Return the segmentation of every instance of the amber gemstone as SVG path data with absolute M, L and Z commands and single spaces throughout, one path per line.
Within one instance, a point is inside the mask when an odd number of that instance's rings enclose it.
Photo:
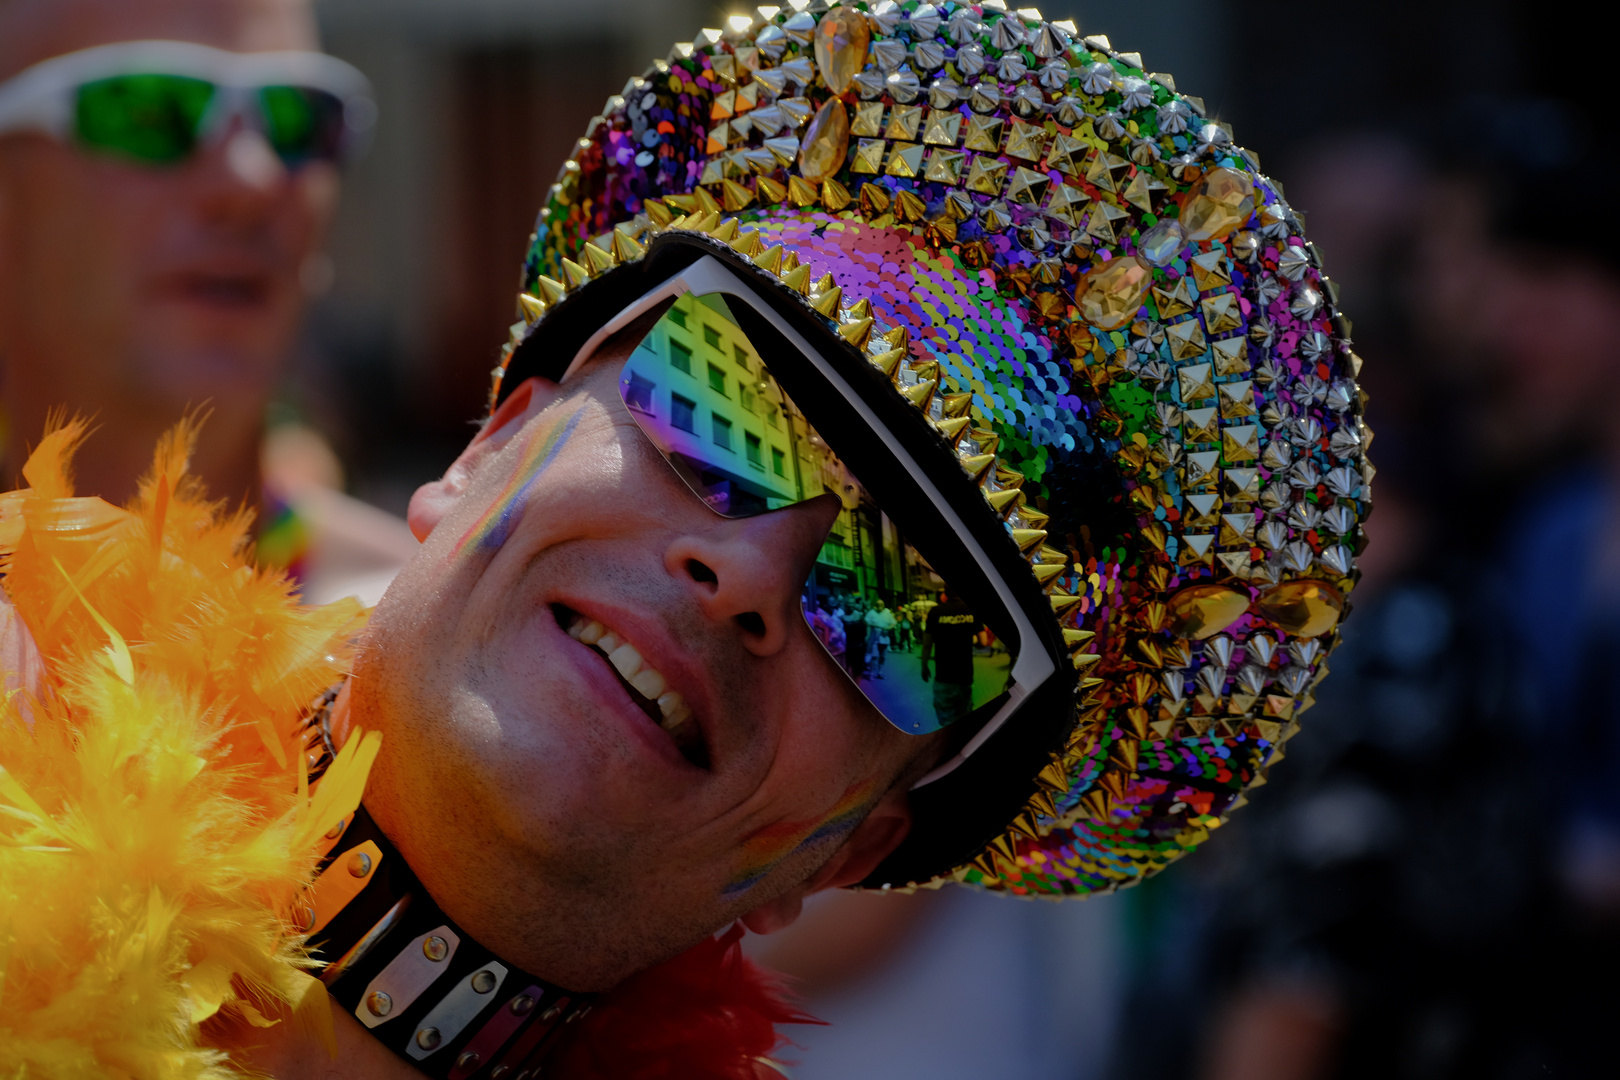
M 1123 256 L 1111 260 L 1087 272 L 1076 291 L 1075 298 L 1081 314 L 1087 323 L 1102 330 L 1117 330 L 1135 319 L 1152 284 L 1151 268 L 1132 256 Z
M 1259 614 L 1288 634 L 1303 638 L 1315 637 L 1332 629 L 1338 623 L 1345 602 L 1341 592 L 1324 582 L 1306 579 L 1282 583 L 1271 588 L 1261 595 L 1255 606 Z
M 829 89 L 835 95 L 844 93 L 865 65 L 870 44 L 870 29 L 864 14 L 851 7 L 838 7 L 824 15 L 817 26 L 814 44 L 815 61 Z
M 1224 630 L 1244 614 L 1251 602 L 1248 593 L 1228 586 L 1206 583 L 1189 586 L 1178 591 L 1169 601 L 1167 607 L 1167 627 L 1175 636 L 1199 640 L 1208 638 Z
M 843 102 L 836 98 L 831 98 L 821 106 L 806 128 L 798 158 L 799 170 L 805 180 L 816 183 L 832 178 L 843 166 L 847 153 L 850 135 L 848 115 Z
M 1184 198 L 1180 220 L 1189 240 L 1196 242 L 1222 239 L 1249 221 L 1254 211 L 1255 197 L 1252 177 L 1246 173 L 1224 167 L 1217 167 L 1209 171 L 1189 190 Z

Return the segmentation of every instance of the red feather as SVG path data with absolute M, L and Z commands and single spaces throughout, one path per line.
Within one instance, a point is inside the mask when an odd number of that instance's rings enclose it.
M 741 953 L 742 926 L 737 925 L 720 937 L 711 938 L 667 962 L 634 976 L 602 998 L 582 1022 L 572 1042 L 559 1050 L 549 1075 L 569 1080 L 751 1080 L 767 1074 L 758 1061 L 789 1041 L 775 1029 L 779 1023 L 820 1023 L 794 1005 L 779 979 Z

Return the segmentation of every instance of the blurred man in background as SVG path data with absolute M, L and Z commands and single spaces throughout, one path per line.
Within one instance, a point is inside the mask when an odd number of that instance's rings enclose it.
M 130 497 L 155 439 L 187 409 L 206 405 L 211 415 L 201 437 L 196 471 L 217 496 L 257 504 L 260 496 L 260 449 L 266 405 L 294 343 L 307 291 L 321 274 L 320 245 L 338 194 L 337 142 L 304 139 L 265 118 L 263 94 L 230 100 L 221 91 L 192 114 L 186 93 L 198 72 L 177 70 L 175 86 L 131 81 L 116 56 L 53 85 L 23 85 L 14 77 L 43 61 L 112 43 L 157 40 L 197 43 L 238 54 L 317 49 L 313 12 L 305 0 L 0 0 L 0 83 L 12 89 L 0 124 L 0 365 L 3 372 L 4 470 L 17 471 L 53 409 L 92 415 L 101 429 L 78 460 L 80 488 L 120 503 Z M 66 95 L 68 123 L 53 130 L 35 119 L 57 106 L 51 95 Z
M 255 507 L 265 500 L 259 557 L 294 570 L 315 603 L 353 592 L 372 603 L 415 547 L 403 522 L 341 495 L 342 471 L 323 439 L 304 428 L 281 429 L 266 443 L 265 414 L 293 351 L 307 297 L 323 288 L 332 271 L 320 248 L 338 195 L 339 165 L 355 152 L 374 112 L 365 78 L 346 64 L 318 53 L 314 15 L 307 0 L 0 0 L 0 468 L 17 471 L 55 409 L 92 417 L 100 430 L 78 458 L 79 488 L 120 504 L 130 497 L 152 442 L 188 408 L 206 412 L 194 469 L 214 495 Z

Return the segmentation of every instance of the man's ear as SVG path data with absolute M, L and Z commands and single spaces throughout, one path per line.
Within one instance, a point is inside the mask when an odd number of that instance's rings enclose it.
M 464 494 L 482 463 L 505 446 L 529 419 L 555 400 L 561 391 L 557 383 L 535 376 L 528 379 L 511 392 L 452 464 L 442 479 L 424 484 L 412 495 L 406 521 L 419 542 L 425 542 L 432 531 Z
M 904 786 L 897 786 L 885 795 L 827 863 L 808 880 L 787 893 L 763 904 L 742 916 L 741 920 L 751 932 L 769 934 L 784 929 L 798 919 L 805 897 L 824 890 L 854 885 L 867 878 L 906 837 L 913 823 L 908 795 Z

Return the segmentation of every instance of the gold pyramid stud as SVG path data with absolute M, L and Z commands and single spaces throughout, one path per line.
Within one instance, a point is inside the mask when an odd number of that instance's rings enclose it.
M 1031 567 L 1038 582 L 1043 588 L 1051 587 L 1064 572 L 1066 568 L 1061 564 L 1041 563 Z
M 1065 645 L 1069 652 L 1073 652 L 1094 639 L 1096 635 L 1094 631 L 1069 628 L 1062 629 Z
M 1067 594 L 1051 593 L 1049 599 L 1052 611 L 1060 619 L 1077 606 L 1083 598 Z
M 1102 678 L 1086 676 L 1081 679 L 1078 688 L 1083 702 L 1089 703 L 1093 694 L 1092 692 L 1103 684 Z
M 899 325 L 887 332 L 882 339 L 888 348 L 896 349 L 909 350 L 909 329 L 903 325 Z
M 1081 802 L 1094 819 L 1103 820 L 1109 817 L 1112 806 L 1108 793 L 1099 787 L 1088 792 L 1081 798 Z
M 729 246 L 740 254 L 751 259 L 763 250 L 764 246 L 760 233 L 756 230 L 741 233 L 729 242 Z
M 861 214 L 869 218 L 880 216 L 887 212 L 892 204 L 892 200 L 888 192 L 882 185 L 875 182 L 869 182 L 862 185 L 860 195 Z
M 971 867 L 979 871 L 985 878 L 999 878 L 1000 872 L 993 860 L 992 856 L 987 852 L 974 858 L 971 862 Z
M 694 190 L 693 194 L 696 200 L 696 205 L 706 214 L 717 214 L 721 211 L 722 207 L 707 190 L 700 187 Z
M 593 242 L 585 242 L 582 251 L 586 265 L 592 278 L 612 269 L 618 265 L 618 260 L 608 251 L 600 247 Z
M 755 188 L 755 193 L 761 204 L 778 204 L 784 201 L 787 197 L 788 190 L 786 186 L 769 177 L 761 176 L 756 179 Z
M 1027 504 L 1020 510 L 1024 520 L 1030 527 L 1044 528 L 1050 519 L 1050 515 L 1040 512 Z
M 1094 653 L 1077 653 L 1072 658 L 1073 667 L 1078 671 L 1087 671 L 1101 661 L 1101 656 Z
M 716 240 L 727 243 L 736 238 L 740 230 L 739 222 L 734 218 L 726 218 L 721 222 L 717 222 L 716 225 L 702 230 L 708 233 Z
M 533 326 L 543 317 L 549 305 L 543 300 L 526 292 L 521 292 L 517 295 L 519 311 L 526 325 Z
M 1036 781 L 1043 789 L 1058 794 L 1068 793 L 1072 785 L 1069 774 L 1059 761 L 1054 760 L 1044 767 L 1036 777 Z
M 943 395 L 942 399 L 944 415 L 951 419 L 966 418 L 971 421 L 970 413 L 973 395 L 970 391 L 961 393 Z M 981 441 L 981 446 L 985 445 Z
M 921 410 L 926 410 L 937 386 L 937 380 L 927 380 L 911 386 L 901 388 L 902 395 L 915 407 Z
M 722 180 L 722 202 L 725 210 L 731 212 L 737 212 L 751 204 L 754 200 L 754 193 L 734 180 L 728 178 Z
M 825 274 L 813 285 L 813 291 L 817 293 L 824 293 L 835 287 L 835 281 L 830 272 Z
M 994 453 L 999 446 L 1000 435 L 986 429 L 979 428 L 972 431 L 972 439 L 978 444 L 983 452 Z
M 780 274 L 784 252 L 783 245 L 775 245 L 753 256 L 752 261 L 759 268 L 773 274 Z
M 1110 761 L 1120 766 L 1121 770 L 1127 773 L 1134 773 L 1137 767 L 1139 748 L 1139 743 L 1132 740 L 1116 740 L 1110 750 Z
M 1028 803 L 1030 810 L 1049 819 L 1057 819 L 1059 814 L 1051 793 L 1044 790 L 1038 790 L 1031 797 Z
M 649 199 L 644 203 L 643 210 L 656 228 L 662 229 L 667 228 L 676 216 L 661 200 Z
M 990 843 L 991 849 L 1010 864 L 1016 865 L 1015 849 L 1012 840 L 1004 833 L 995 837 Z
M 784 258 L 780 273 L 784 275 L 800 266 L 800 261 L 795 251 L 789 251 Z
M 645 255 L 645 247 L 630 232 L 627 226 L 621 225 L 614 229 L 613 237 L 612 254 L 621 262 L 638 260 Z
M 829 178 L 823 182 L 821 190 L 821 200 L 828 211 L 835 213 L 840 212 L 849 206 L 853 201 L 853 197 L 845 186 L 836 180 Z
M 974 482 L 978 484 L 995 464 L 995 455 L 987 453 L 958 458 L 959 463 Z
M 802 295 L 808 295 L 810 283 L 811 270 L 808 265 L 800 265 L 791 269 L 785 270 L 782 275 L 783 284 Z
M 897 196 L 896 204 L 899 215 L 903 220 L 913 223 L 920 221 L 926 214 L 927 208 L 923 200 L 911 192 L 902 190 Z
M 1021 814 L 1009 823 L 1008 831 L 1032 840 L 1038 840 L 1041 836 L 1035 829 L 1033 821 L 1026 815 Z
M 1004 489 L 995 491 L 985 491 L 984 496 L 987 502 L 999 515 L 1004 516 L 1014 508 L 1023 498 L 1022 492 L 1015 489 Z
M 1048 535 L 1047 530 L 1033 529 L 1013 529 L 1010 534 L 1021 551 L 1026 552 L 1044 542 Z
M 848 319 L 853 321 L 870 318 L 872 314 L 872 305 L 868 299 L 863 298 L 848 309 Z
M 823 278 L 823 282 L 828 283 L 819 289 L 819 294 L 812 299 L 811 304 L 812 308 L 828 319 L 836 319 L 843 291 L 835 285 L 831 285 L 831 278 L 830 274 Z
M 841 323 L 838 328 L 839 333 L 845 340 L 858 349 L 864 349 L 871 335 L 874 321 L 869 317 L 850 322 Z
M 908 369 L 921 380 L 939 380 L 941 372 L 940 365 L 937 361 L 930 360 L 919 363 L 914 361 Z
M 585 267 L 567 258 L 562 258 L 561 263 L 567 288 L 570 292 L 590 282 L 591 274 Z
M 869 357 L 869 362 L 875 367 L 882 371 L 886 377 L 892 381 L 897 375 L 900 365 L 907 355 L 905 351 L 900 349 L 892 349 Z
M 817 189 L 810 183 L 797 174 L 789 177 L 787 192 L 788 201 L 794 206 L 801 209 L 815 206 L 819 200 Z
M 721 218 L 718 211 L 707 211 L 689 218 L 681 227 L 706 234 L 712 234 L 721 227 Z
M 972 423 L 971 418 L 967 417 L 957 417 L 934 422 L 934 428 L 954 446 Z M 896 353 L 904 355 L 900 350 L 893 350 L 889 355 Z M 898 365 L 898 360 L 896 360 L 896 370 Z
M 541 297 L 549 306 L 558 302 L 567 296 L 568 289 L 563 283 L 544 275 L 540 275 L 537 280 L 536 287 L 539 291 Z
M 1123 802 L 1125 798 L 1125 786 L 1127 778 L 1114 769 L 1110 768 L 1104 771 L 1097 781 L 1098 786 L 1110 796 L 1115 802 Z

